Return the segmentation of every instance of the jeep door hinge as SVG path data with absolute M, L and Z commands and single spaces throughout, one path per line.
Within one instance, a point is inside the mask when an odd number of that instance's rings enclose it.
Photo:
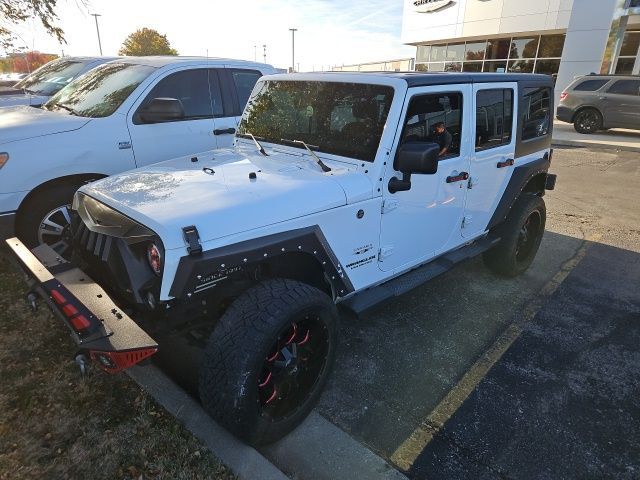
M 200 243 L 200 239 L 199 234 L 196 227 L 192 225 L 193 226 L 183 227 L 183 234 L 184 238 L 187 243 L 187 250 L 190 255 L 197 255 L 202 253 L 202 247 Z
M 384 199 L 382 203 L 382 207 L 381 212 L 383 214 L 387 213 L 397 208 L 398 208 L 399 204 L 398 200 L 388 199 Z
M 461 227 L 463 229 L 472 223 L 472 216 L 468 215 L 466 216 L 464 216 L 462 220 Z
M 394 250 L 394 246 L 384 246 L 379 249 L 378 256 L 378 261 L 382 262 L 386 258 L 392 255 Z

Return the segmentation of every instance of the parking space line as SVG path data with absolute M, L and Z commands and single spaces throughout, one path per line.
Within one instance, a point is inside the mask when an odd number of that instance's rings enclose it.
M 533 300 L 528 303 L 517 317 L 480 357 L 409 437 L 395 450 L 390 459 L 396 466 L 405 471 L 409 470 L 420 454 L 454 414 L 496 363 L 520 335 L 525 324 L 534 318 L 537 313 L 542 307 L 545 299 L 554 293 L 571 272 L 585 256 L 590 242 L 596 241 L 602 236 L 598 234 L 589 236 L 585 239 L 574 255 L 562 265 L 561 269 L 546 283 Z

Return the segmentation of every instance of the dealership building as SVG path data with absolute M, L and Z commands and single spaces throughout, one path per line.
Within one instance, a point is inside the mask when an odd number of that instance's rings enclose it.
M 557 91 L 565 87 L 575 76 L 592 73 L 640 74 L 640 0 L 404 0 L 402 43 L 416 45 L 415 69 L 421 71 L 516 72 L 533 72 L 557 75 Z

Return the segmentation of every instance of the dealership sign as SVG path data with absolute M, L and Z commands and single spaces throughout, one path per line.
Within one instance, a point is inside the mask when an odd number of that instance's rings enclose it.
M 414 0 L 413 3 L 416 11 L 420 13 L 431 13 L 452 5 L 455 2 L 452 0 Z

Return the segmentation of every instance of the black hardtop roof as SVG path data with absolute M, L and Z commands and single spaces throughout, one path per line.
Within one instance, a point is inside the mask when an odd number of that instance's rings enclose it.
M 430 73 L 426 72 L 378 72 L 373 71 L 347 72 L 334 71 L 332 72 L 323 72 L 329 74 L 350 74 L 377 75 L 398 78 L 406 81 L 409 87 L 429 86 L 434 85 L 465 83 L 511 82 L 519 82 L 547 84 L 552 85 L 554 81 L 550 75 L 517 73 L 470 73 L 448 72 L 445 73 L 437 72 Z

